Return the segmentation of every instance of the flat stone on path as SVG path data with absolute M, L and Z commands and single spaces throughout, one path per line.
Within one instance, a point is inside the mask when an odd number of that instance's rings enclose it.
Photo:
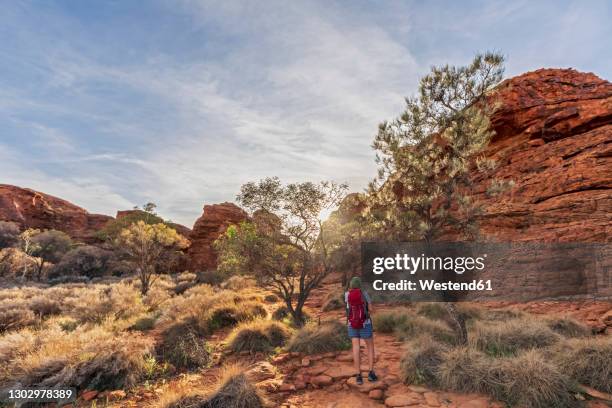
M 333 381 L 331 377 L 327 375 L 320 375 L 314 377 L 310 379 L 309 383 L 319 386 L 325 386 L 330 385 L 334 382 Z
M 460 404 L 458 408 L 488 408 L 489 404 L 488 405 L 488 400 L 484 399 L 476 399 L 474 400 L 468 401 Z
M 359 391 L 364 393 L 368 393 L 375 389 L 386 389 L 386 385 L 383 381 L 369 382 L 365 377 L 363 385 L 357 385 L 355 377 L 352 377 L 347 380 L 347 384 L 352 388 Z
M 417 393 L 423 393 L 431 391 L 430 389 L 421 386 L 413 385 L 408 385 L 408 389 Z
M 415 405 L 419 404 L 423 401 L 420 395 L 416 393 L 411 393 L 409 394 L 399 394 L 391 396 L 385 399 L 385 405 L 388 407 L 399 407 Z
M 437 394 L 432 392 L 425 392 L 423 395 L 425 399 L 426 403 L 430 406 L 435 407 L 441 406 L 440 405 Z
M 341 379 L 348 378 L 355 375 L 355 369 L 351 366 L 338 365 L 328 368 L 324 373 L 329 376 L 335 381 Z
M 376 400 L 381 400 L 384 396 L 384 391 L 380 389 L 372 389 L 368 394 L 369 398 Z

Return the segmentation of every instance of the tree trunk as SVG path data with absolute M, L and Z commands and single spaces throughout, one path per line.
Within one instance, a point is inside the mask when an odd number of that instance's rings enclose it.
M 463 345 L 467 344 L 468 339 L 467 332 L 466 324 L 464 316 L 457 310 L 455 303 L 446 302 L 445 305 L 447 311 L 452 321 L 454 326 L 454 330 L 458 338 L 459 344 Z

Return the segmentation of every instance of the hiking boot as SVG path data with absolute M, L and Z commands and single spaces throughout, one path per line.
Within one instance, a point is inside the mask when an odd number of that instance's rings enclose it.
M 374 371 L 369 371 L 368 375 L 368 379 L 370 382 L 374 382 L 378 380 L 378 378 L 375 373 Z
M 361 374 L 357 374 L 356 377 L 356 381 L 357 385 L 362 385 L 363 383 L 363 378 Z

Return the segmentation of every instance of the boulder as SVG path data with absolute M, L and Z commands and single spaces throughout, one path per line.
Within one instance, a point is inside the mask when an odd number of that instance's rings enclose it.
M 222 234 L 226 231 L 227 227 L 233 224 L 238 224 L 248 218 L 247 213 L 236 205 L 228 202 L 224 203 L 204 206 L 203 214 L 195 223 L 189 237 L 191 244 L 187 252 L 189 259 L 189 269 L 193 271 L 199 271 L 214 270 L 217 265 L 217 254 L 213 247 L 214 241 Z

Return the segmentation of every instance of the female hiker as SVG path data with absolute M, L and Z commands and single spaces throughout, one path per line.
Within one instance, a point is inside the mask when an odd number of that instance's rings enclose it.
M 358 277 L 353 277 L 350 282 L 349 289 L 345 294 L 345 299 L 347 316 L 348 334 L 352 342 L 352 346 L 354 365 L 356 372 L 356 381 L 359 385 L 363 384 L 363 378 L 361 374 L 360 361 L 360 339 L 364 339 L 367 349 L 369 367 L 368 380 L 372 382 L 376 381 L 377 377 L 374 371 L 374 363 L 375 357 L 374 353 L 373 332 L 370 314 L 372 310 L 369 294 L 361 289 L 361 279 Z

